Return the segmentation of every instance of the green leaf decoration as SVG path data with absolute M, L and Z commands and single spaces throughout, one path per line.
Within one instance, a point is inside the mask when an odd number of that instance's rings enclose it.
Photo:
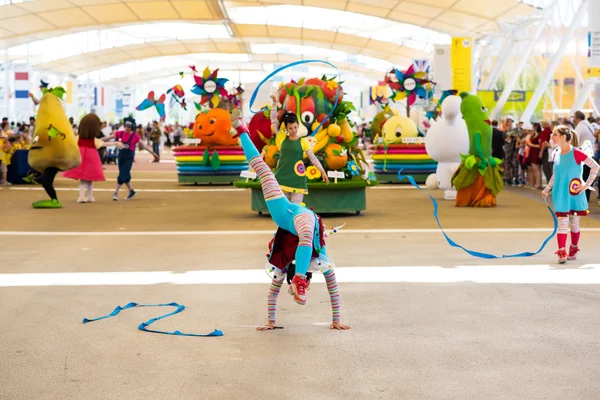
M 203 154 L 203 158 L 202 163 L 203 166 L 207 166 L 209 165 L 210 153 L 208 149 L 209 148 L 206 148 Z
M 201 105 L 199 103 L 195 102 L 194 101 L 195 108 L 196 106 L 197 111 L 201 111 Z
M 476 157 L 472 155 L 470 155 L 465 160 L 464 159 L 465 165 L 468 169 L 472 169 L 473 167 L 477 162 Z
M 48 135 L 50 138 L 54 138 L 60 133 L 57 129 L 52 126 L 51 125 L 48 134 Z
M 341 154 L 342 153 L 338 150 L 332 150 L 332 153 L 336 156 L 340 156 Z
M 213 151 L 211 162 L 213 170 L 218 170 L 220 167 L 220 160 L 217 150 Z
M 306 91 L 306 97 L 310 96 L 314 90 L 314 86 L 309 86 L 307 90 Z
M 51 89 L 51 93 L 58 97 L 61 100 L 66 92 L 64 88 L 59 86 L 58 87 Z

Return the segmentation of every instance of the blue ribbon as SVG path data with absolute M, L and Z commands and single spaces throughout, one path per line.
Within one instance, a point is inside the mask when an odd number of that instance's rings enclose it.
M 412 185 L 428 195 L 434 207 L 433 215 L 442 233 L 449 244 L 453 247 L 457 247 L 463 250 L 472 256 L 487 259 L 509 258 L 528 257 L 536 255 L 540 253 L 551 239 L 556 235 L 558 227 L 558 221 L 552 209 L 548 206 L 547 207 L 553 219 L 554 226 L 552 234 L 546 238 L 537 252 L 523 252 L 521 253 L 498 256 L 491 254 L 470 250 L 458 244 L 448 237 L 448 236 L 444 231 L 440 223 L 438 216 L 438 203 L 434 198 L 417 184 L 412 176 L 408 175 L 402 175 L 402 169 L 398 174 L 398 179 L 402 181 L 405 177 Z
M 201 337 L 216 337 L 223 336 L 223 332 L 220 330 L 215 330 L 208 334 L 197 334 L 183 333 L 178 330 L 171 332 L 148 329 L 148 327 L 155 322 L 179 313 L 185 309 L 185 306 L 174 302 L 166 304 L 140 304 L 133 302 L 131 302 L 122 307 L 118 305 L 111 314 L 92 319 L 85 318 L 82 320 L 83 324 L 113 317 L 119 314 L 121 311 L 136 307 L 176 307 L 178 308 L 174 311 L 141 323 L 138 327 L 139 330 L 152 333 L 157 333 L 161 334 L 182 336 Z
M 292 62 L 277 69 L 272 72 L 259 83 L 252 94 L 249 105 L 249 109 L 253 114 L 264 110 L 253 111 L 252 107 L 255 101 L 259 91 L 263 84 L 265 84 L 269 79 L 277 74 L 281 71 L 288 68 L 295 67 L 293 66 L 309 63 L 323 63 L 328 65 L 332 67 L 337 71 L 339 76 L 339 71 L 336 66 L 326 61 L 320 60 L 302 60 L 300 61 Z M 330 113 L 326 117 L 310 135 L 313 136 L 330 117 L 334 111 L 338 104 L 339 91 L 340 89 L 338 85 L 336 92 L 335 101 Z

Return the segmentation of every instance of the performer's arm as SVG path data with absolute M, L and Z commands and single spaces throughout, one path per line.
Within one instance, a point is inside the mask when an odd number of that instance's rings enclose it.
M 320 162 L 316 157 L 313 152 L 312 149 L 308 149 L 305 151 L 312 165 L 314 165 L 321 173 L 324 181 L 325 180 L 329 184 L 329 180 L 325 170 Z
M 327 289 L 329 293 L 332 310 L 332 324 L 330 327 L 331 329 L 346 330 L 351 328 L 340 323 L 340 297 L 338 289 L 337 282 L 334 270 L 331 269 L 323 273 L 326 280 Z
M 551 190 L 553 186 L 554 178 L 554 174 L 553 174 L 550 180 L 542 192 L 542 197 L 546 198 Z
M 276 97 L 277 96 L 273 95 L 271 96 L 272 102 L 272 106 L 270 112 L 270 119 L 271 123 L 272 133 L 275 134 L 279 131 L 279 125 L 277 117 L 278 112 L 277 111 L 278 102 Z
M 582 184 L 580 192 L 586 190 L 590 188 L 594 182 L 600 170 L 600 166 L 594 159 L 578 149 L 574 149 L 574 155 L 576 160 L 579 164 L 583 163 L 590 168 L 590 173 L 587 181 Z

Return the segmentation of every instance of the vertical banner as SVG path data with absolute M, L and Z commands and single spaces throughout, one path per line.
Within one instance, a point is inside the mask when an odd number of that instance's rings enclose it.
M 117 91 L 116 94 L 115 110 L 115 114 L 120 118 L 123 114 L 123 92 L 121 91 Z
M 452 87 L 459 92 L 470 92 L 472 88 L 472 58 L 473 42 L 470 37 L 458 37 L 452 38 L 451 51 Z
M 123 111 L 124 115 L 128 115 L 134 111 L 131 108 L 131 93 L 123 93 L 122 100 L 123 107 Z
M 450 45 L 434 45 L 433 68 L 432 75 L 432 79 L 436 84 L 436 93 L 440 93 L 446 90 L 453 89 L 452 84 L 452 78 L 450 58 Z
M 14 106 L 14 110 L 17 120 L 24 119 L 32 112 L 32 106 L 33 104 L 29 98 L 29 90 L 30 86 L 29 77 L 29 73 L 25 71 L 16 71 L 14 74 L 14 89 L 15 95 Z
M 15 72 L 14 91 L 15 89 L 15 99 L 28 99 L 29 95 L 29 72 Z
M 65 91 L 66 89 L 65 103 L 68 104 L 72 104 L 73 102 L 73 82 L 71 81 L 67 81 Z
M 588 36 L 588 77 L 600 77 L 600 2 L 596 1 L 589 1 L 588 6 L 589 29 Z

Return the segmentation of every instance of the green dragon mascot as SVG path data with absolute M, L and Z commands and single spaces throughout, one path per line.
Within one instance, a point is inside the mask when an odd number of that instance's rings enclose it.
M 502 160 L 492 157 L 492 128 L 487 109 L 478 97 L 464 92 L 460 94 L 462 99 L 461 112 L 468 128 L 469 138 L 469 154 L 465 155 L 461 154 L 462 162 L 452 178 L 452 183 L 458 192 L 455 203 L 456 207 L 496 207 L 496 197 L 503 187 L 503 172 L 501 168 Z

